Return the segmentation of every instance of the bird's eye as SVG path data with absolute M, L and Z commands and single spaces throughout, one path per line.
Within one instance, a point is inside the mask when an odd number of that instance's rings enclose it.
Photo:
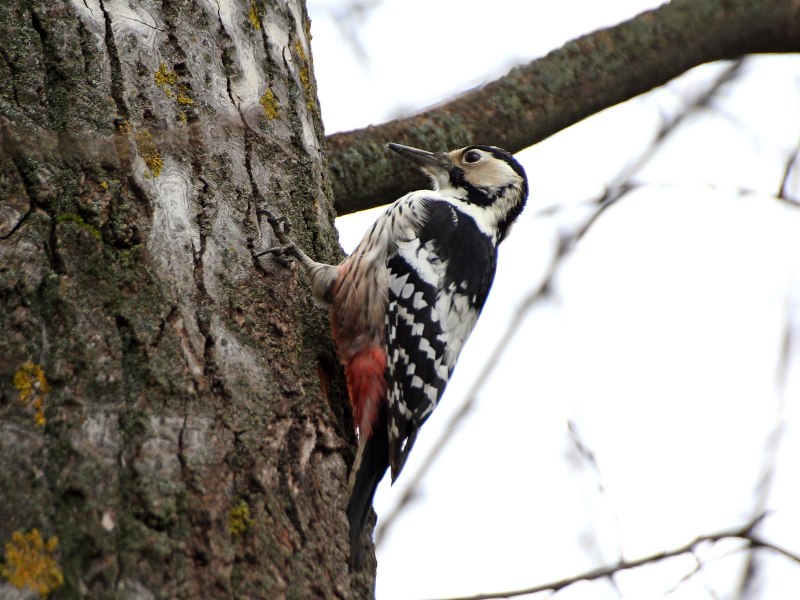
M 463 159 L 465 163 L 475 163 L 479 161 L 482 157 L 479 152 L 473 150 L 466 153 Z

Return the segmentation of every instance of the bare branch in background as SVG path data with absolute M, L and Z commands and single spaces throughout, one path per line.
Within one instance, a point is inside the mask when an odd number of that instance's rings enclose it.
M 690 553 L 694 554 L 702 544 L 714 543 L 729 539 L 739 539 L 747 542 L 743 550 L 752 550 L 760 548 L 768 549 L 783 556 L 792 561 L 800 564 L 800 556 L 760 538 L 755 535 L 754 531 L 765 515 L 760 515 L 748 523 L 740 527 L 700 536 L 680 547 L 633 560 L 621 561 L 615 565 L 600 568 L 555 581 L 522 589 L 447 598 L 441 600 L 487 600 L 501 598 L 508 598 L 548 591 L 556 592 L 581 581 L 591 581 L 612 577 L 618 573 L 627 570 L 659 562 L 666 559 Z
M 736 58 L 757 52 L 800 52 L 800 4 L 792 0 L 675 0 L 619 25 L 584 36 L 527 65 L 514 68 L 508 75 L 416 116 L 328 137 L 328 156 L 336 209 L 340 215 L 381 205 L 423 185 L 424 179 L 411 167 L 390 160 L 384 145 L 390 140 L 435 150 L 446 150 L 473 143 L 492 143 L 515 153 L 595 113 L 661 85 L 691 68 L 711 61 Z
M 606 496 L 606 490 L 603 480 L 603 476 L 595 454 L 588 445 L 581 435 L 574 421 L 569 420 L 568 425 L 569 439 L 578 455 L 594 474 L 598 494 L 602 496 Z M 611 515 L 613 519 L 616 530 L 617 538 L 617 556 L 621 562 L 624 558 L 623 549 L 621 543 L 621 530 L 618 513 L 612 510 Z M 612 582 L 616 588 L 616 583 Z
M 691 571 L 687 573 L 671 588 L 667 591 L 665 595 L 671 594 L 677 591 L 681 586 L 703 570 L 704 565 L 694 550 L 691 553 L 695 561 L 695 564 Z M 711 589 L 707 589 L 713 600 L 717 599 L 716 593 Z
M 691 116 L 701 109 L 709 107 L 713 100 L 724 86 L 736 80 L 741 73 L 744 59 L 739 59 L 732 62 L 721 74 L 717 76 L 703 92 L 678 113 L 670 118 L 662 115 L 662 124 L 648 148 L 633 161 L 628 164 L 611 182 L 607 187 L 606 195 L 597 202 L 601 203 L 625 193 L 630 187 L 634 176 L 653 158 L 663 142 L 680 126 Z
M 775 411 L 773 429 L 768 439 L 764 450 L 761 471 L 756 488 L 754 492 L 755 497 L 751 514 L 765 514 L 768 509 L 768 505 L 774 481 L 780 447 L 784 436 L 786 426 L 784 417 L 788 398 L 786 391 L 791 362 L 794 348 L 794 335 L 797 325 L 792 318 L 793 314 L 792 297 L 787 298 L 787 306 L 783 337 L 776 375 L 776 386 L 780 392 L 778 405 Z M 756 556 L 752 553 L 747 556 L 747 561 L 742 570 L 742 577 L 739 587 L 737 597 L 741 599 L 749 597 L 756 580 L 759 564 Z
M 799 172 L 800 170 L 800 139 L 799 139 L 793 151 L 788 157 L 784 170 L 784 174 L 778 190 L 777 198 L 793 205 L 800 205 L 800 198 L 797 194 L 793 194 L 790 189 L 793 183 L 797 186 L 797 181 L 800 176 Z

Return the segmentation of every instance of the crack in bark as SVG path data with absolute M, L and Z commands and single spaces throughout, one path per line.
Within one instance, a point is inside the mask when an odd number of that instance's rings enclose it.
M 293 468 L 296 464 L 289 458 L 300 456 L 301 451 L 304 423 L 299 417 L 293 417 L 293 422 L 286 434 L 285 441 L 287 447 L 287 451 L 281 455 L 281 459 L 279 463 L 279 471 L 281 480 L 281 485 L 291 493 L 293 487 L 291 479 L 295 479 L 295 485 L 300 483 L 299 478 Z M 300 538 L 302 545 L 307 544 L 307 538 L 299 511 L 297 502 L 292 502 L 290 505 L 285 507 L 284 513 L 295 528 Z
M 288 121 L 289 126 L 292 133 L 291 140 L 294 147 L 301 155 L 305 154 L 306 150 L 303 144 L 303 135 L 301 110 L 304 105 L 302 101 L 303 92 L 290 67 L 284 55 L 284 61 L 287 67 L 289 74 L 287 78 L 287 88 L 291 111 L 287 111 Z M 291 44 L 292 40 L 297 40 L 292 33 L 289 38 Z
M 119 115 L 127 121 L 129 118 L 129 111 L 124 99 L 124 79 L 122 71 L 122 67 L 113 32 L 111 17 L 109 13 L 106 9 L 103 0 L 98 0 L 100 8 L 103 13 L 105 26 L 105 33 L 104 40 L 108 55 L 111 75 L 111 95 L 114 101 Z
M 50 230 L 47 248 L 48 248 L 48 253 L 53 269 L 58 274 L 63 276 L 66 272 L 64 262 L 60 255 L 58 248 L 57 232 L 56 231 L 58 225 L 55 218 L 51 214 L 50 221 Z
M 19 71 L 15 67 L 13 63 L 10 59 L 3 46 L 0 46 L 0 52 L 9 69 L 11 76 L 11 86 L 15 103 L 19 109 L 24 109 L 24 108 L 19 99 L 16 81 Z
M 130 322 L 122 315 L 116 314 L 114 320 L 120 344 L 120 363 L 123 381 L 122 407 L 118 415 L 120 436 L 121 441 L 117 458 L 117 464 L 120 519 L 124 520 L 127 516 L 139 520 L 133 508 L 137 494 L 135 488 L 136 476 L 132 460 L 139 447 L 135 440 L 138 434 L 136 430 L 135 398 L 136 390 L 131 384 L 140 378 L 133 357 L 136 347 L 141 345 L 135 336 Z M 127 545 L 126 528 L 123 523 L 118 523 L 114 529 L 117 572 L 113 588 L 118 591 L 125 574 L 126 566 L 124 557 Z
M 91 86 L 92 84 L 89 74 L 90 72 L 90 60 L 87 54 L 87 48 L 88 44 L 91 39 L 91 35 L 85 27 L 80 17 L 76 18 L 78 29 L 78 35 L 80 42 L 80 48 L 84 66 L 84 73 L 86 76 L 86 83 Z
M 266 200 L 261 193 L 256 182 L 252 167 L 253 136 L 257 134 L 248 123 L 240 104 L 235 101 L 232 91 L 230 68 L 230 60 L 227 55 L 229 46 L 232 42 L 232 38 L 225 28 L 222 20 L 220 8 L 217 1 L 220 32 L 228 44 L 221 49 L 221 63 L 223 67 L 226 79 L 226 87 L 229 99 L 236 108 L 242 125 L 244 146 L 244 164 L 251 187 L 251 197 L 256 201 L 256 205 L 267 205 Z M 262 26 L 262 37 L 264 41 L 267 58 L 269 65 L 269 50 L 265 34 Z M 249 215 L 253 209 L 251 199 L 247 198 L 247 214 Z M 256 268 L 267 274 L 257 259 L 253 258 Z M 251 254 L 253 254 L 252 241 L 248 238 Z
M 206 200 L 199 194 L 198 199 L 200 206 L 200 211 L 196 216 L 200 246 L 198 250 L 193 252 L 193 260 L 194 264 L 193 273 L 196 290 L 196 307 L 195 318 L 198 329 L 204 338 L 203 365 L 203 373 L 212 393 L 218 396 L 228 396 L 223 383 L 218 375 L 213 353 L 215 342 L 211 330 L 209 318 L 206 314 L 210 296 L 205 284 L 205 267 L 203 259 L 207 244 L 207 230 L 209 226 Z
M 27 212 L 23 215 L 7 234 L 0 236 L 0 240 L 6 240 L 10 238 L 22 227 L 25 222 L 34 211 L 34 208 L 31 206 Z
M 31 22 L 32 27 L 36 32 L 40 38 L 42 62 L 45 68 L 45 76 L 43 80 L 45 100 L 48 96 L 48 87 L 47 68 L 48 70 L 47 61 L 47 57 L 48 53 L 45 51 L 47 35 L 42 26 L 36 14 L 33 10 L 30 10 Z M 47 104 L 46 99 L 44 104 Z
M 260 29 L 262 42 L 265 53 L 265 57 L 267 66 L 267 80 L 268 86 L 274 79 L 276 65 L 271 55 L 270 50 L 269 38 L 268 38 L 265 25 L 264 23 Z
M 189 488 L 189 482 L 191 478 L 189 472 L 185 452 L 185 438 L 184 438 L 187 426 L 189 411 L 189 400 L 188 396 L 184 396 L 182 403 L 182 409 L 183 419 L 180 430 L 178 434 L 178 448 L 177 457 L 180 465 L 181 475 L 181 480 L 186 487 Z M 189 518 L 187 512 L 187 518 Z
M 167 31 L 156 26 L 154 26 L 139 19 L 138 19 L 124 15 L 121 17 L 144 25 L 160 32 L 165 32 Z
M 167 325 L 173 324 L 177 320 L 178 314 L 178 304 L 173 304 L 168 314 L 160 321 L 158 331 L 151 345 L 153 348 L 158 347 L 165 333 Z
M 17 143 L 11 136 L 6 124 L 0 121 L 0 147 L 4 148 L 8 148 L 11 161 L 19 174 L 26 197 L 27 195 L 29 207 L 27 211 L 11 229 L 7 234 L 0 236 L 0 240 L 8 239 L 18 231 L 29 217 L 34 211 L 36 207 L 34 196 L 31 189 L 32 185 L 21 166 Z
M 146 192 L 132 174 L 128 176 L 127 181 L 129 189 L 133 192 L 135 197 L 139 199 L 152 213 L 152 204 Z M 130 160 L 126 160 L 123 164 L 127 167 L 130 167 Z
M 232 104 L 238 108 L 238 105 L 233 97 L 230 78 L 229 69 L 230 60 L 227 56 L 227 47 L 221 47 L 221 61 L 226 77 L 226 87 L 228 96 Z M 224 26 L 221 15 L 221 9 L 218 0 L 216 0 L 217 10 L 220 34 L 230 43 L 231 39 Z

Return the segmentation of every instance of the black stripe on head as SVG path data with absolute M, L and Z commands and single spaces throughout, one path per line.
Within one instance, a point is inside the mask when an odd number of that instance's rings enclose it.
M 465 180 L 465 173 L 463 169 L 457 166 L 454 166 L 449 169 L 450 180 L 454 187 L 466 189 L 468 193 L 468 198 L 469 202 L 480 205 L 489 205 L 493 201 L 493 197 L 483 190 L 472 185 Z M 473 145 L 465 148 L 464 153 L 472 149 L 477 149 L 489 153 L 494 157 L 507 163 L 517 175 L 521 176 L 522 182 L 523 200 L 528 197 L 528 182 L 526 172 L 520 163 L 516 160 L 512 154 L 496 146 L 480 145 Z
M 454 187 L 466 190 L 468 195 L 467 198 L 468 202 L 479 205 L 486 206 L 490 205 L 494 199 L 488 192 L 471 184 L 466 180 L 464 170 L 458 166 L 454 166 L 449 169 L 450 181 Z
M 500 222 L 498 227 L 500 234 L 498 242 L 505 238 L 508 228 L 518 217 L 524 208 L 527 198 L 529 192 L 527 176 L 525 171 L 521 164 L 516 160 L 512 154 L 501 148 L 495 146 L 479 145 L 474 145 L 469 147 L 465 151 L 476 149 L 491 153 L 495 158 L 505 161 L 522 179 L 522 200 L 518 205 L 511 209 L 504 219 Z

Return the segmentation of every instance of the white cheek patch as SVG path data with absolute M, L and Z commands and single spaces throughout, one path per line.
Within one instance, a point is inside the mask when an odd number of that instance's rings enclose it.
M 473 165 L 465 167 L 466 177 L 468 182 L 480 188 L 500 188 L 512 182 L 518 184 L 521 182 L 521 178 L 506 162 L 494 159 L 485 159 Z

